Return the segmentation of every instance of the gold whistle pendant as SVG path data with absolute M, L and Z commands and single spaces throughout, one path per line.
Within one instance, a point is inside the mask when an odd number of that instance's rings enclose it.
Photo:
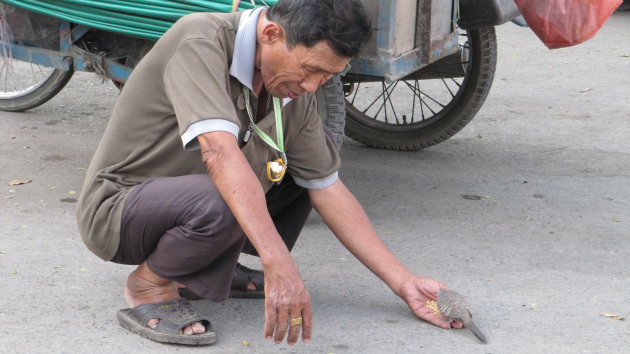
M 267 178 L 272 182 L 278 182 L 282 180 L 285 174 L 287 167 L 283 160 L 281 158 L 275 159 L 277 160 L 267 162 L 267 169 L 266 167 L 267 174 Z

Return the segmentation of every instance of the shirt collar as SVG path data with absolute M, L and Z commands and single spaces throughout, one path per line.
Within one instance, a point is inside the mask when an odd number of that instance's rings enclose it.
M 253 91 L 253 78 L 256 53 L 256 32 L 258 20 L 260 14 L 264 8 L 262 7 L 244 11 L 240 19 L 236 36 L 234 52 L 230 69 L 230 75 L 236 78 L 246 87 Z
M 260 7 L 244 11 L 239 21 L 239 25 L 236 35 L 234 51 L 230 68 L 230 75 L 237 79 L 243 85 L 248 88 L 253 92 L 253 78 L 255 63 L 256 52 L 257 28 L 258 19 L 264 7 Z M 281 101 L 283 106 L 290 102 L 292 98 L 285 98 Z

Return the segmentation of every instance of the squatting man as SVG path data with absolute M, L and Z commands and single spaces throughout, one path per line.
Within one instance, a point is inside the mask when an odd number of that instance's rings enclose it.
M 156 341 L 194 345 L 211 344 L 217 339 L 207 318 L 199 314 L 187 299 L 193 296 L 219 301 L 232 297 L 264 297 L 265 311 L 264 338 L 295 345 L 300 335 L 306 343 L 312 338 L 312 302 L 290 252 L 313 206 L 343 245 L 409 306 L 416 316 L 444 328 L 461 327 L 461 323 L 436 316 L 424 304 L 446 285 L 430 278 L 413 275 L 381 242 L 359 203 L 338 177 L 340 161 L 336 148 L 318 116 L 314 91 L 334 75 L 341 73 L 371 35 L 370 25 L 360 0 L 281 0 L 272 7 L 227 14 L 200 13 L 184 16 L 162 37 L 136 67 L 119 96 L 107 128 L 88 169 L 77 212 L 78 225 L 86 246 L 103 260 L 138 266 L 125 281 L 124 294 L 130 308 L 118 311 L 119 324 L 137 334 Z M 252 270 L 237 263 L 241 252 L 260 256 L 263 271 Z

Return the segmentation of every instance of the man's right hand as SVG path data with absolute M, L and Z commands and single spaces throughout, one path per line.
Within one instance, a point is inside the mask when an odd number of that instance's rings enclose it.
M 312 333 L 312 312 L 310 296 L 301 279 L 295 263 L 289 255 L 281 258 L 277 258 L 263 264 L 265 279 L 265 316 L 264 333 L 265 339 L 274 338 L 274 342 L 278 344 L 282 342 L 288 329 L 287 343 L 291 345 L 295 344 L 299 337 L 300 331 L 302 331 L 302 340 L 306 342 L 310 341 Z

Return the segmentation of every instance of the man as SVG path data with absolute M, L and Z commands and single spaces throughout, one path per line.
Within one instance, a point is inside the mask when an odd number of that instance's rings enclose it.
M 444 285 L 431 279 L 412 275 L 381 242 L 359 204 L 338 177 L 339 158 L 332 142 L 326 135 L 316 112 L 315 89 L 344 69 L 371 33 L 363 7 L 358 0 L 281 0 L 269 10 L 259 9 L 237 14 L 193 14 L 180 19 L 158 42 L 136 68 L 122 92 L 102 140 L 88 170 L 78 209 L 79 228 L 87 247 L 104 260 L 139 266 L 129 276 L 123 293 L 131 308 L 118 312 L 120 325 L 151 340 L 185 344 L 209 344 L 216 340 L 208 319 L 198 315 L 188 301 L 179 297 L 179 288 L 185 287 L 204 298 L 222 302 L 234 284 L 240 283 L 242 292 L 264 287 L 259 282 L 233 281 L 235 267 L 246 238 L 261 259 L 264 272 L 265 319 L 264 337 L 295 344 L 301 331 L 304 342 L 311 339 L 312 319 L 310 298 L 289 251 L 313 205 L 341 242 L 410 306 L 417 316 L 447 329 L 451 324 L 445 317 L 436 318 L 425 305 Z

